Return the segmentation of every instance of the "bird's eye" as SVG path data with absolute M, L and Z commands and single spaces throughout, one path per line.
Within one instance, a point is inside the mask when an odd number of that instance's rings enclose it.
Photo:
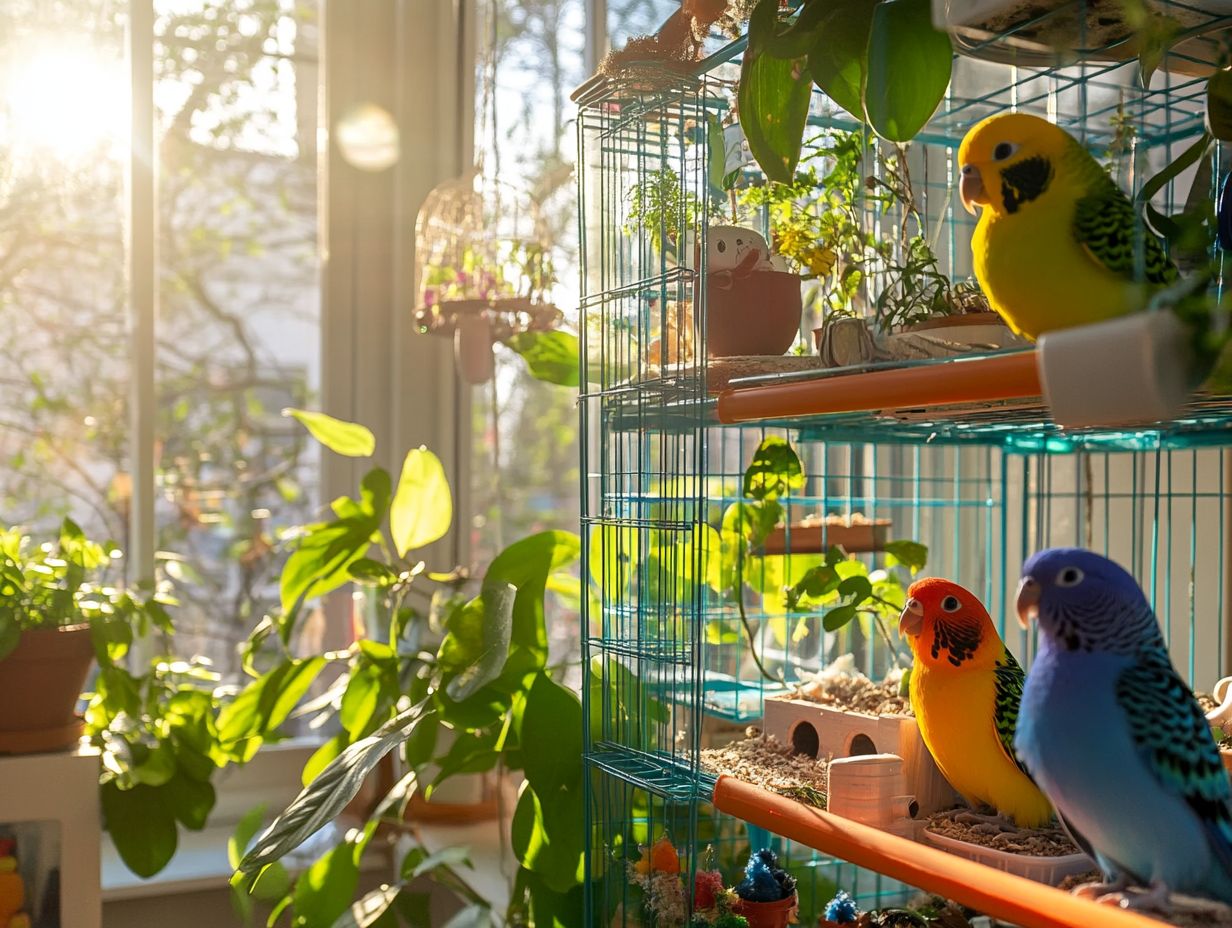
M 727 247 L 726 243 L 723 241 L 719 241 L 716 246 L 718 251 L 722 253 L 726 251 Z
M 1018 149 L 1018 145 L 1007 142 L 1002 142 L 997 145 L 993 152 L 993 159 L 996 161 L 1003 161 L 1013 156 Z
M 1080 569 L 1074 566 L 1070 566 L 1062 569 L 1057 576 L 1057 585 L 1063 587 L 1072 587 L 1077 585 L 1082 582 L 1085 576 L 1084 572 Z
M 957 612 L 960 608 L 961 604 L 958 598 L 952 595 L 949 595 L 944 598 L 941 603 L 943 610 L 949 613 Z

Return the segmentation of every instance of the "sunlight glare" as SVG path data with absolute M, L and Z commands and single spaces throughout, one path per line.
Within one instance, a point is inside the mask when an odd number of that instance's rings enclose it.
M 66 160 L 78 159 L 104 148 L 106 154 L 114 154 L 127 143 L 129 102 L 124 62 L 117 56 L 107 57 L 85 40 L 77 41 L 58 39 L 53 42 L 33 43 L 8 59 L 2 68 L 3 84 L 0 88 L 0 132 L 5 145 Z

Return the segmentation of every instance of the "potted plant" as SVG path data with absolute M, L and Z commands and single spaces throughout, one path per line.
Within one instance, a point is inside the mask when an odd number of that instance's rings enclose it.
M 771 849 L 762 849 L 751 854 L 744 872 L 744 878 L 734 887 L 738 898 L 732 907 L 733 912 L 746 918 L 750 928 L 785 928 L 795 922 L 798 909 L 798 901 L 795 878 L 779 867 L 776 854 Z
M 20 528 L 9 528 L 0 534 L 0 753 L 32 753 L 67 749 L 78 742 L 84 726 L 75 711 L 98 647 L 106 648 L 108 641 L 130 641 L 132 636 L 131 620 L 146 614 L 147 603 L 135 595 L 115 588 L 110 580 L 114 546 L 90 542 L 76 523 L 65 518 L 55 539 L 38 544 Z
M 312 714 L 338 731 L 306 765 L 303 791 L 238 858 L 235 885 L 242 899 L 261 889 L 265 873 L 346 808 L 385 757 L 397 751 L 397 775 L 386 780 L 363 828 L 329 849 L 292 885 L 283 886 L 279 905 L 320 924 L 332 924 L 356 903 L 357 868 L 374 835 L 392 830 L 407 838 L 396 880 L 359 898 L 356 910 L 373 920 L 394 906 L 414 902 L 411 881 L 427 876 L 458 894 L 477 923 L 492 907 L 467 881 L 465 848 L 424 851 L 404 813 L 417 791 L 430 802 L 441 786 L 465 775 L 515 773 L 522 779 L 514 809 L 503 809 L 502 828 L 519 866 L 505 920 L 517 924 L 531 905 L 570 905 L 580 896 L 585 835 L 582 829 L 582 707 L 576 696 L 556 680 L 548 662 L 544 599 L 550 576 L 568 568 L 579 554 L 580 540 L 568 532 L 545 531 L 513 543 L 493 559 L 482 579 L 458 568 L 430 570 L 420 555 L 447 533 L 452 521 L 452 497 L 442 464 L 428 449 L 416 448 L 406 454 L 397 480 L 375 465 L 363 476 L 358 496 L 335 499 L 325 520 L 300 528 L 281 578 L 281 611 L 250 639 L 249 650 L 275 669 L 254 675 L 245 692 L 283 692 L 278 705 Z M 369 612 L 383 627 L 342 650 L 296 659 L 288 645 L 314 600 L 352 581 L 362 581 L 383 605 Z M 369 429 L 298 409 L 293 413 L 331 450 L 361 459 L 374 453 L 375 441 Z M 307 690 L 283 691 L 278 674 L 289 665 L 320 670 L 330 663 L 344 671 L 325 694 L 306 700 Z

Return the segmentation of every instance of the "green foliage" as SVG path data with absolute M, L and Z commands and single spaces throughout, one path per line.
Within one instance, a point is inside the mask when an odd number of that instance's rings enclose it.
M 944 97 L 950 83 L 953 51 L 949 35 L 933 27 L 930 0 L 879 0 L 874 10 L 868 41 L 868 68 L 864 96 L 864 109 L 869 125 L 885 140 L 900 143 L 910 141 L 927 123 Z
M 808 57 L 810 73 L 818 88 L 856 120 L 864 122 L 864 95 L 868 74 L 868 39 L 872 29 L 877 0 L 838 0 L 830 6 L 824 19 L 814 29 Z M 805 8 L 825 8 L 825 4 L 813 2 Z
M 375 449 L 375 439 L 371 431 L 362 425 L 343 421 L 323 413 L 291 408 L 283 409 L 283 414 L 294 418 L 306 427 L 312 436 L 323 445 L 338 454 L 351 457 L 367 457 L 372 455 Z
M 448 531 L 452 518 L 452 497 L 443 466 L 437 456 L 424 447 L 412 449 L 405 457 L 397 489 L 392 502 L 389 515 L 391 536 L 398 555 L 403 558 L 412 550 L 423 547 L 442 538 Z
M 906 142 L 916 135 L 935 111 L 949 86 L 952 52 L 948 35 L 933 28 L 928 0 L 806 0 L 793 23 L 781 29 L 777 0 L 760 0 L 749 21 L 748 42 L 738 90 L 740 117 L 753 154 L 770 180 L 791 183 L 802 144 L 811 78 L 834 102 L 889 141 Z
M 88 624 L 98 667 L 93 693 L 88 694 L 84 731 L 101 754 L 100 796 L 105 824 L 125 864 L 138 876 L 150 877 L 163 868 L 175 852 L 180 827 L 201 830 L 216 799 L 210 780 L 216 767 L 217 711 L 212 689 L 217 678 L 204 667 L 156 656 L 144 667 L 130 661 L 129 647 L 137 636 L 169 647 L 172 628 L 168 607 L 175 605 L 162 588 L 153 592 L 120 589 L 110 574 L 120 572 L 120 553 L 113 543 L 99 544 L 88 539 L 73 521 L 65 519 L 55 540 L 36 544 L 18 528 L 0 532 L 0 660 L 16 646 L 24 630 Z
M 640 226 L 656 250 L 676 261 L 682 257 L 680 250 L 685 246 L 684 237 L 689 230 L 697 228 L 706 217 L 702 205 L 696 194 L 685 189 L 677 172 L 668 166 L 647 174 L 646 178 L 629 187 L 625 229 L 629 234 L 636 234 Z
M 564 386 L 575 387 L 579 385 L 580 367 L 579 342 L 578 336 L 559 330 L 546 331 L 531 331 L 515 334 L 505 344 L 524 358 L 532 375 L 541 381 Z
M 381 760 L 398 748 L 409 771 L 379 803 L 366 835 L 384 815 L 397 817 L 414 789 L 427 796 L 452 777 L 502 768 L 523 771 L 526 778 L 509 839 L 522 865 L 511 910 L 570 911 L 582 882 L 581 704 L 548 672 L 544 601 L 552 577 L 576 561 L 581 547 L 576 535 L 544 531 L 512 544 L 493 559 L 472 599 L 460 594 L 461 572 L 433 572 L 403 559 L 408 552 L 441 537 L 449 528 L 449 489 L 437 459 L 421 448 L 407 456 L 397 494 L 389 493 L 389 478 L 377 469 L 365 476 L 359 499 L 344 497 L 333 504 L 335 521 L 307 527 L 283 575 L 289 609 L 278 624 L 282 636 L 254 632 L 253 650 L 287 642 L 298 621 L 301 604 L 349 579 L 361 577 L 383 623 L 343 655 L 281 660 L 251 683 L 220 720 L 221 742 L 237 755 L 296 705 L 306 712 L 306 691 L 288 681 L 304 679 L 327 659 L 345 661 L 347 671 L 329 697 L 312 701 L 343 728 L 309 762 L 303 791 L 239 859 L 233 886 L 258 892 L 278 862 L 350 804 Z M 420 900 L 406 888 L 413 879 L 426 875 L 460 895 L 469 905 L 464 923 L 487 924 L 491 906 L 472 891 L 458 869 L 466 856 L 455 848 L 430 857 L 414 847 L 403 862 L 403 880 L 356 900 L 356 871 L 363 840 L 327 852 L 284 894 L 275 911 L 290 911 L 293 925 L 379 925 L 399 914 L 414 924 L 426 924 Z M 431 599 L 443 637 L 433 651 L 420 644 L 437 626 L 406 604 L 411 593 Z M 438 770 L 431 782 L 421 780 L 430 764 Z M 423 588 L 427 583 L 439 587 L 434 597 Z
M 87 539 L 79 526 L 66 517 L 55 540 L 36 544 L 19 527 L 0 531 L 0 660 L 16 647 L 24 630 L 89 625 L 96 649 L 118 659 L 126 653 L 135 633 L 146 634 L 153 627 L 166 629 L 169 621 L 164 606 L 157 597 L 145 598 L 110 585 L 113 561 L 120 556 L 114 543 L 99 544 Z
M 766 54 L 752 38 L 743 59 L 738 92 L 738 104 L 745 135 L 751 151 L 770 181 L 788 183 L 793 179 L 800 156 L 802 136 L 807 119 L 811 90 L 806 64 L 802 56 L 791 58 Z M 761 0 L 751 16 L 750 31 L 752 35 L 755 23 L 774 30 L 778 5 L 777 0 Z
M 744 495 L 759 501 L 777 499 L 803 487 L 805 482 L 803 467 L 798 456 L 785 439 L 775 436 L 767 436 L 755 451 L 753 458 L 744 475 L 743 486 Z

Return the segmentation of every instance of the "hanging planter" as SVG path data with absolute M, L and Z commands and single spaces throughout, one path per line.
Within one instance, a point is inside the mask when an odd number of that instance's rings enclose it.
M 538 211 L 529 197 L 476 171 L 437 186 L 426 199 L 416 221 L 416 324 L 420 332 L 453 338 L 457 369 L 465 382 L 473 385 L 488 382 L 494 374 L 493 346 L 501 342 L 524 356 L 535 376 L 555 383 L 577 384 L 576 337 L 557 331 L 564 315 L 549 299 L 556 280 L 550 245 L 541 237 Z

